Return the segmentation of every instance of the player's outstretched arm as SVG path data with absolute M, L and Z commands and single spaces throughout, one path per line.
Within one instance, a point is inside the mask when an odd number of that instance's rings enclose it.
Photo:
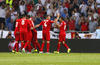
M 40 26 L 40 24 L 39 24 L 35 26 L 32 28 L 34 29 Z

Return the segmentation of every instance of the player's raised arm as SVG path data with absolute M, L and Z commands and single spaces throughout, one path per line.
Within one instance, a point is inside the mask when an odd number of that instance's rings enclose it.
M 54 21 L 55 22 L 57 22 L 60 16 L 60 14 L 58 12 L 57 17 Z
M 59 18 L 60 14 L 59 15 L 58 13 L 57 18 L 55 21 L 56 26 L 60 28 L 62 26 L 57 23 L 57 22 Z
M 57 22 L 55 22 L 56 26 L 58 26 L 60 29 L 61 25 L 57 24 Z
M 57 22 L 60 16 L 60 14 L 57 14 L 57 19 L 55 19 L 55 22 L 56 26 L 61 27 L 61 25 L 57 24 Z

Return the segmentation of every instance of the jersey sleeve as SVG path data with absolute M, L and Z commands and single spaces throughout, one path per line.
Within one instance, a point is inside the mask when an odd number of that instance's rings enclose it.
M 50 23 L 54 23 L 54 21 L 50 20 Z
M 63 26 L 63 23 L 59 24 L 62 26 Z
M 16 20 L 15 28 L 19 27 L 18 26 L 18 20 Z
M 29 20 L 27 20 L 28 26 L 31 27 L 33 27 L 31 25 L 31 21 Z
M 19 20 L 16 20 L 15 29 L 16 30 L 18 30 L 19 26 Z
M 43 21 L 39 24 L 42 25 L 43 25 Z
M 34 22 L 31 20 L 30 19 L 31 26 L 34 27 Z

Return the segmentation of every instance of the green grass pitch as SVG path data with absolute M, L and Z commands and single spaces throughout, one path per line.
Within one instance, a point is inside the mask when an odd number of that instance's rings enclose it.
M 0 65 L 100 65 L 100 54 L 98 53 L 71 53 L 69 54 L 65 53 L 55 54 L 53 53 L 49 54 L 43 53 L 45 54 L 32 53 L 34 54 L 21 54 L 7 53 L 0 53 Z

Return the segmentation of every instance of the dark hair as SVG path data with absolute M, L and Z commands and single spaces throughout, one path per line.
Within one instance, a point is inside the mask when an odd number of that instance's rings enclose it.
M 21 3 L 24 2 L 22 3 L 26 3 L 22 0 Z
M 46 18 L 49 16 L 51 15 L 46 15 Z
M 27 15 L 27 18 L 30 18 L 30 15 Z
M 64 17 L 59 17 L 64 21 L 65 21 Z
M 19 19 L 23 18 L 21 17 L 23 16 L 19 16 Z
M 20 15 L 23 17 L 26 17 L 25 13 L 24 15 Z

